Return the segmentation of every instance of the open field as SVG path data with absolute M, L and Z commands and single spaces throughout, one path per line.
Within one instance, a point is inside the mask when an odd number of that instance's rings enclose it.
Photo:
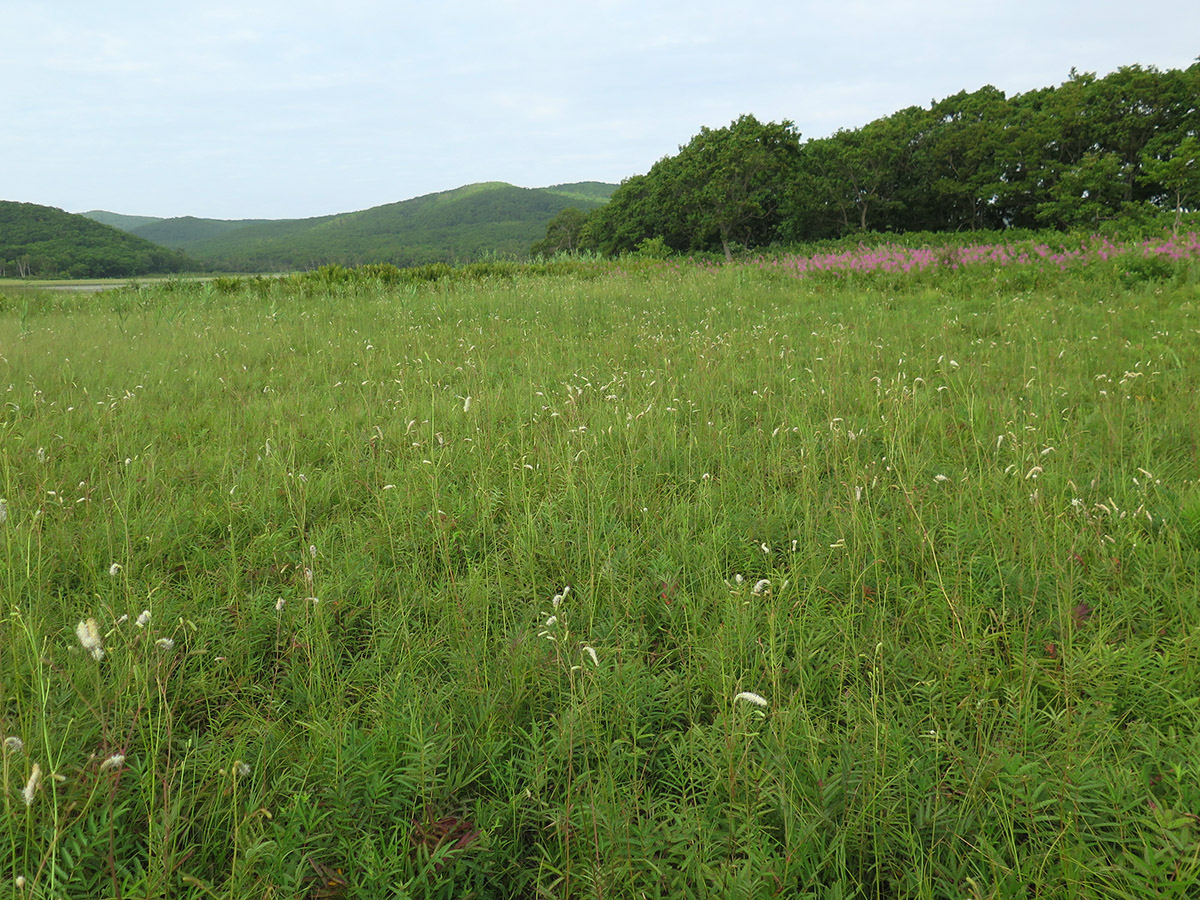
M 812 272 L 795 265 L 614 265 L 610 274 L 389 285 L 367 277 L 162 286 L 0 305 L 0 736 L 3 740 L 0 880 L 18 897 L 521 897 L 1183 897 L 1200 891 L 1200 402 L 1200 264 L 1184 253 L 1160 265 L 980 265 Z

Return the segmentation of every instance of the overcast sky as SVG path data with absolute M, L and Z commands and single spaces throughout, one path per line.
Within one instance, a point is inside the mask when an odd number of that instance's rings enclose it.
M 791 119 L 807 139 L 858 125 L 900 109 L 991 84 L 1010 94 L 1064 82 L 1071 68 L 1105 74 L 1129 63 L 1184 69 L 1200 54 L 1200 2 L 1161 0 L 1148 8 L 1110 0 L 931 0 L 927 2 L 860 0 L 752 0 L 742 7 L 728 0 L 557 0 L 320 0 L 107 0 L 0 0 L 5 37 L 0 62 L 4 118 L 0 133 L 0 199 L 34 202 L 79 212 L 97 208 L 138 215 L 232 218 L 304 217 L 364 208 L 492 179 L 532 187 L 586 180 L 618 182 L 674 152 L 703 126 L 721 127 L 746 112 L 765 120 Z

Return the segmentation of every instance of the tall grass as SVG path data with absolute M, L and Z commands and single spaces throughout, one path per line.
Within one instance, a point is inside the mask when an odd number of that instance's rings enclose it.
M 1200 737 L 1197 728 L 1200 544 L 1195 375 L 1200 369 L 1196 284 L 1046 274 L 1025 286 L 1015 276 L 949 270 L 915 279 L 797 280 L 749 266 L 415 283 L 375 284 L 343 278 L 164 286 L 23 305 L 0 313 L 0 554 L 3 781 L 0 874 L 18 897 L 1185 897 L 1200 885 Z M 81 647 L 76 628 L 94 618 L 104 654 Z

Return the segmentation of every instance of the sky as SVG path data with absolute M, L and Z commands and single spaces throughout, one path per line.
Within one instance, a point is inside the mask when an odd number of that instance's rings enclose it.
M 809 139 L 989 84 L 1011 95 L 1064 82 L 1072 69 L 1104 75 L 1126 64 L 1186 69 L 1200 54 L 1200 2 L 1160 0 L 1146 16 L 1125 0 L 927 0 L 796 0 L 757 0 L 740 5 L 726 0 L 555 0 L 320 0 L 105 0 L 0 0 L 5 37 L 0 59 L 4 119 L 0 125 L 0 199 L 38 203 L 77 212 L 100 209 L 134 215 L 224 218 L 299 218 L 366 208 L 482 181 L 504 181 L 531 188 L 580 181 L 619 182 L 675 152 L 704 126 L 718 128 L 749 112 L 764 121 L 790 120 Z

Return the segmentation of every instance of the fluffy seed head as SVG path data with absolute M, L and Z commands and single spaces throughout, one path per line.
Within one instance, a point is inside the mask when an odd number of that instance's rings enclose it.
M 100 632 L 97 624 L 94 618 L 90 617 L 79 622 L 76 628 L 76 635 L 82 647 L 92 655 L 93 659 L 100 660 L 104 654 Z
M 22 796 L 26 806 L 31 806 L 34 799 L 42 778 L 42 771 L 40 765 L 35 763 L 32 768 L 29 778 L 22 792 Z
M 125 755 L 117 753 L 105 759 L 99 767 L 99 771 L 103 772 L 119 768 L 125 762 Z
M 738 693 L 734 698 L 734 701 L 744 701 L 748 703 L 761 708 L 765 708 L 769 705 L 767 700 L 759 694 L 747 691 Z

